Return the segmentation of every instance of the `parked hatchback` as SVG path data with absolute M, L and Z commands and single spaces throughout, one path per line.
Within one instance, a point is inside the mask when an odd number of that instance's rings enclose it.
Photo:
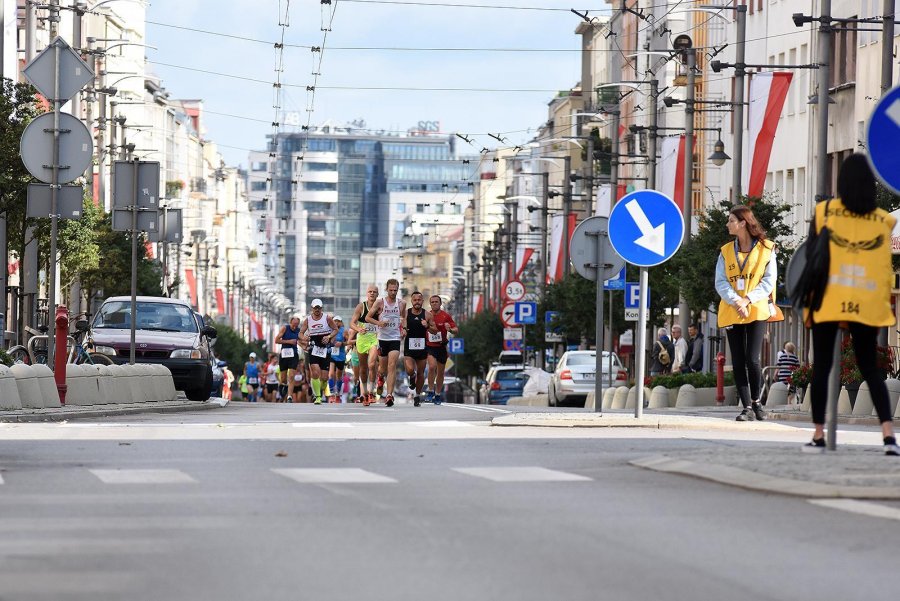
M 172 373 L 176 389 L 184 391 L 188 398 L 195 401 L 204 401 L 209 398 L 213 382 L 211 362 L 213 341 L 217 334 L 215 328 L 203 325 L 202 321 L 187 302 L 173 298 L 138 296 L 136 306 L 135 362 L 140 363 L 153 363 L 165 365 Z M 88 335 L 95 351 L 109 356 L 117 364 L 129 363 L 130 357 L 131 296 L 107 298 L 94 318 Z
M 548 392 L 550 406 L 556 406 L 560 404 L 575 401 L 579 401 L 583 403 L 587 394 L 595 390 L 596 364 L 596 351 L 590 350 L 570 351 L 563 354 L 550 380 Z M 602 377 L 601 383 L 605 389 L 611 368 L 613 386 L 620 386 L 625 384 L 627 375 L 625 370 L 616 354 L 603 351 L 601 359 Z
M 480 389 L 480 402 L 486 404 L 506 404 L 510 398 L 521 396 L 526 379 L 518 376 L 524 372 L 522 365 L 493 365 L 489 370 L 487 376 Z

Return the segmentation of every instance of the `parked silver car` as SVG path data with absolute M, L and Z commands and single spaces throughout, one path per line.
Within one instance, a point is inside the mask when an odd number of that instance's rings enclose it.
M 596 372 L 596 352 L 592 350 L 567 351 L 560 359 L 550 380 L 548 393 L 550 406 L 556 406 L 562 403 L 577 400 L 584 401 L 588 393 L 594 391 Z M 603 350 L 601 360 L 602 373 L 604 389 L 611 368 L 612 372 L 613 386 L 620 386 L 625 384 L 627 380 L 627 374 L 621 362 L 616 354 Z

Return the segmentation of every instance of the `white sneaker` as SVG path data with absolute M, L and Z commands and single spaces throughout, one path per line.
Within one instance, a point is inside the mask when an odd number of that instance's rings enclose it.
M 893 444 L 885 444 L 884 449 L 885 455 L 892 456 L 900 456 L 900 446 L 895 443 Z

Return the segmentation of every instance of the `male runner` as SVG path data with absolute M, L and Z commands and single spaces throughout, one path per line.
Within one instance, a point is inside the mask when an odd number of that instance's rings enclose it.
M 338 329 L 334 335 L 330 355 L 330 364 L 328 376 L 328 387 L 331 394 L 329 402 L 341 402 L 342 391 L 344 382 L 344 371 L 347 358 L 345 338 L 346 329 L 340 316 L 333 316 L 332 319 Z
M 328 349 L 337 328 L 334 323 L 331 316 L 323 312 L 323 302 L 319 299 L 314 299 L 311 304 L 312 313 L 300 325 L 300 340 L 308 345 L 307 360 L 310 370 L 310 385 L 314 399 L 314 404 L 322 404 L 322 391 L 329 368 Z
M 367 405 L 375 401 L 375 387 L 376 361 L 378 354 L 377 326 L 373 323 L 369 323 L 367 319 L 378 298 L 378 287 L 371 283 L 367 288 L 366 297 L 356 308 L 349 326 L 356 332 L 356 349 L 359 356 L 359 370 L 360 396 L 358 400 Z
M 422 390 L 425 382 L 425 367 L 428 356 L 426 348 L 426 340 L 431 333 L 439 333 L 430 312 L 423 310 L 424 298 L 423 294 L 417 291 L 412 294 L 411 301 L 412 308 L 407 310 L 405 318 L 405 325 L 407 333 L 404 346 L 404 359 L 406 372 L 409 380 L 410 396 L 412 397 L 414 406 L 420 406 Z
M 459 329 L 450 314 L 440 308 L 442 301 L 439 295 L 431 295 L 430 300 L 431 312 L 433 316 L 433 321 L 436 326 L 437 333 L 430 332 L 427 343 L 428 361 L 429 400 L 439 406 L 442 401 L 444 378 L 444 372 L 448 356 L 447 348 L 448 340 L 448 332 L 458 335 Z
M 367 322 L 378 326 L 377 334 L 379 350 L 379 374 L 382 380 L 386 380 L 386 389 L 385 404 L 390 408 L 394 403 L 393 391 L 396 378 L 397 364 L 401 349 L 401 340 L 404 335 L 404 329 L 402 316 L 405 315 L 406 305 L 405 301 L 397 298 L 399 282 L 392 278 L 387 281 L 386 286 L 387 295 L 377 300 L 366 318 Z
M 255 352 L 251 352 L 249 355 L 249 360 L 245 363 L 244 370 L 244 375 L 246 376 L 247 386 L 249 390 L 248 399 L 249 402 L 257 402 L 257 392 L 260 386 L 259 373 L 259 364 L 257 361 L 257 356 Z
M 280 384 L 280 396 L 285 402 L 289 398 L 293 399 L 295 387 L 294 377 L 299 363 L 299 351 L 298 344 L 300 328 L 300 320 L 298 316 L 293 316 L 287 325 L 282 327 L 275 338 L 274 342 L 281 345 L 278 380 Z

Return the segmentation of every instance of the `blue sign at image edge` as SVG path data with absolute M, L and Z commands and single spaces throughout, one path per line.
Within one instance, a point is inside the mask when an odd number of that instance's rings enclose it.
M 640 190 L 628 194 L 615 204 L 609 218 L 609 238 L 614 250 L 629 263 L 643 267 L 650 267 L 658 265 L 670 259 L 680 247 L 683 238 L 685 225 L 681 211 L 672 199 L 655 190 Z M 631 201 L 635 201 L 653 228 L 665 223 L 663 256 L 635 244 L 643 235 L 627 207 Z
M 872 111 L 866 131 L 866 145 L 868 152 L 868 158 L 873 170 L 882 182 L 896 193 L 900 193 L 900 150 L 897 146 L 896 140 L 900 132 L 900 122 L 890 117 L 887 112 L 896 104 L 900 102 L 900 85 L 888 92 L 878 103 Z M 900 107 L 896 112 L 900 115 Z

